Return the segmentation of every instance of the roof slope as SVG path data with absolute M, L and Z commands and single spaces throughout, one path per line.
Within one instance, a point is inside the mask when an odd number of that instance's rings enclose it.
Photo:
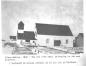
M 35 36 L 34 32 L 28 31 L 24 31 L 24 39 L 27 40 L 35 40 Z
M 56 25 L 48 24 L 44 24 L 36 23 L 37 33 L 40 34 L 45 35 L 49 35 L 62 36 L 73 36 L 73 35 L 69 27 L 70 26 L 64 25 Z

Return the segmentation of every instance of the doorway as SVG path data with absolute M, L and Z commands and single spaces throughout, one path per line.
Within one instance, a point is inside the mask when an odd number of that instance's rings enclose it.
M 60 46 L 61 42 L 60 40 L 54 40 L 54 46 Z

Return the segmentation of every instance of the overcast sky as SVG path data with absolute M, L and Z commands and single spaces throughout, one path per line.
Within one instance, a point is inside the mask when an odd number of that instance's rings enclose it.
M 83 0 L 11 0 L 13 1 L 9 0 L 2 0 L 2 8 L 1 6 L 2 10 L 2 35 L 3 39 L 8 39 L 10 35 L 16 35 L 17 31 L 17 24 L 20 23 L 18 22 L 22 20 L 25 24 L 25 30 L 33 31 L 34 29 L 35 24 L 33 23 L 45 23 L 54 24 L 61 25 L 65 25 L 65 24 L 70 26 L 70 30 L 71 29 L 74 36 L 78 34 L 79 32 L 83 32 L 83 18 L 82 20 L 83 16 Z

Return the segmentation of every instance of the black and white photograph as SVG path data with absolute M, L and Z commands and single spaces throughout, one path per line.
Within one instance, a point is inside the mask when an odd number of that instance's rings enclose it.
M 2 53 L 8 55 L 6 54 L 17 55 L 34 55 L 43 54 L 47 55 L 54 54 L 54 55 L 59 54 L 83 54 L 84 52 L 84 40 L 83 23 L 83 0 L 1 0 L 1 8 L 2 30 Z

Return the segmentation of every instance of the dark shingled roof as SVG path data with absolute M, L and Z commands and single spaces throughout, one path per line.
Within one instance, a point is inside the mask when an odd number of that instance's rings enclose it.
M 77 35 L 83 37 L 84 34 L 83 33 L 79 33 L 79 35 Z
M 68 25 L 56 25 L 48 24 L 44 24 L 36 23 L 37 33 L 43 35 L 49 35 L 62 36 L 73 36 L 73 35 Z
M 24 33 L 17 33 L 17 38 L 19 39 L 23 39 L 27 41 L 33 40 L 37 40 L 35 39 L 35 35 L 34 32 L 28 31 L 24 31 Z
M 35 40 L 35 36 L 34 32 L 28 31 L 24 31 L 24 39 L 27 40 Z

